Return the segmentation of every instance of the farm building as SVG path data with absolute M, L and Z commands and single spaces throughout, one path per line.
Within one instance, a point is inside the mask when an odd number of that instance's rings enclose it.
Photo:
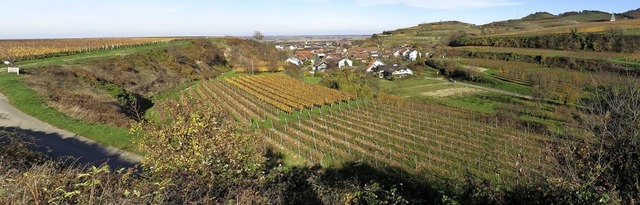
M 369 73 L 373 72 L 378 66 L 385 65 L 385 63 L 383 63 L 383 62 L 379 60 L 376 60 L 371 62 L 367 65 L 366 70 L 366 72 Z

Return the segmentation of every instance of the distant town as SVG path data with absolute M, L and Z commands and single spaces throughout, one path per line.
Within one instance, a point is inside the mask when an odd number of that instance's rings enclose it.
M 431 57 L 433 54 L 425 51 L 420 51 L 407 44 L 392 48 L 382 48 L 375 46 L 363 46 L 362 43 L 356 44 L 357 40 L 342 38 L 337 40 L 305 41 L 294 41 L 278 42 L 274 43 L 277 50 L 290 52 L 291 57 L 287 58 L 287 62 L 307 69 L 310 73 L 323 72 L 327 70 L 338 68 L 361 68 L 366 72 L 379 77 L 389 79 L 396 78 L 400 78 L 413 75 L 414 71 L 410 68 L 401 64 L 405 62 L 417 61 L 420 57 Z

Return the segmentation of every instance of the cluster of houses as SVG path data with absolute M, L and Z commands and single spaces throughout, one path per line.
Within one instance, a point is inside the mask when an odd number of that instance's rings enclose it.
M 417 61 L 423 54 L 409 46 L 404 46 L 393 49 L 381 49 L 377 47 L 356 48 L 351 46 L 351 42 L 328 42 L 308 44 L 307 42 L 303 43 L 283 45 L 277 45 L 275 49 L 284 50 L 291 50 L 293 55 L 285 61 L 298 66 L 304 66 L 306 61 L 310 68 L 310 73 L 323 72 L 329 69 L 334 69 L 351 68 L 358 64 L 363 65 L 367 65 L 365 71 L 381 78 L 389 79 L 410 76 L 414 74 L 410 68 L 396 63 L 387 65 L 381 61 L 384 59 L 393 59 L 390 61 Z

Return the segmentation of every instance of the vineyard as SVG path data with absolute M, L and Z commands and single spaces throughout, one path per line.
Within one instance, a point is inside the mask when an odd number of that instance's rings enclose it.
M 524 48 L 499 47 L 489 46 L 463 46 L 461 47 L 455 47 L 454 50 L 464 51 L 479 52 L 504 53 L 510 53 L 530 55 L 540 55 L 545 57 L 566 56 L 570 56 L 576 59 L 594 59 L 603 60 L 620 59 L 625 61 L 634 62 L 640 61 L 640 53 L 634 53 L 630 54 L 609 52 L 600 52 L 578 51 L 570 51 L 558 50 L 546 49 Z
M 539 70 L 542 66 L 538 64 L 527 63 L 523 62 L 511 61 L 493 60 L 489 59 L 469 58 L 465 58 L 460 60 L 461 63 L 465 65 L 475 66 L 485 68 L 496 69 L 497 71 L 495 77 L 499 79 L 520 84 L 529 85 L 529 81 L 528 76 L 532 71 Z
M 470 58 L 465 58 L 460 60 L 461 63 L 465 65 L 476 66 L 486 68 L 496 69 L 494 77 L 502 80 L 525 85 L 530 86 L 534 80 L 539 82 L 540 78 L 545 78 L 546 83 L 552 86 L 554 91 L 560 92 L 568 87 L 576 87 L 581 88 L 586 80 L 593 80 L 594 76 L 589 73 L 558 68 L 545 68 L 538 64 L 527 63 L 514 61 L 507 61 L 486 59 Z M 605 77 L 610 76 L 605 73 L 599 73 L 598 76 L 599 77 L 598 81 L 604 81 Z
M 499 36 L 522 35 L 535 35 L 555 33 L 570 33 L 574 28 L 579 32 L 589 33 L 602 32 L 609 30 L 613 28 L 629 30 L 632 29 L 636 29 L 640 27 L 640 20 L 627 20 L 612 22 L 607 21 L 603 22 L 592 22 L 578 25 L 572 24 L 573 25 L 556 26 L 538 29 L 519 31 L 503 33 L 491 35 L 484 35 L 487 36 Z M 546 21 L 557 22 L 555 19 Z
M 60 55 L 70 54 L 100 50 L 115 49 L 123 47 L 144 45 L 174 40 L 174 38 L 87 38 L 83 39 L 42 39 L 20 40 L 0 40 L 0 58 L 15 61 L 27 60 L 50 57 Z
M 380 167 L 399 168 L 415 176 L 444 183 L 452 181 L 460 182 L 469 175 L 494 182 L 513 185 L 522 175 L 537 176 L 544 175 L 550 168 L 544 145 L 555 140 L 553 138 L 505 127 L 483 117 L 466 111 L 425 104 L 409 104 L 402 106 L 394 106 L 366 100 L 344 101 L 288 114 L 280 112 L 278 108 L 257 95 L 237 86 L 239 79 L 224 81 L 211 81 L 202 83 L 183 92 L 177 102 L 196 112 L 202 107 L 200 103 L 219 104 L 240 122 L 251 124 L 263 133 L 267 142 L 274 148 L 283 153 L 303 159 L 310 164 L 319 164 L 325 167 L 339 166 L 347 162 L 358 161 Z M 276 84 L 262 84 L 266 89 L 276 90 Z
M 339 91 L 316 85 L 310 85 L 283 75 L 266 75 L 262 76 L 248 76 L 233 78 L 227 78 L 228 82 L 268 103 L 288 113 L 325 105 L 329 105 L 338 102 L 346 101 L 354 99 L 355 95 Z
M 598 80 L 591 73 L 559 68 L 544 68 L 537 64 L 525 63 L 524 62 L 495 60 L 488 59 L 466 58 L 459 61 L 466 65 L 477 66 L 487 68 L 496 69 L 495 73 L 492 73 L 494 78 L 509 82 L 527 86 L 536 86 L 539 96 L 544 96 L 548 99 L 571 102 L 575 102 L 579 96 L 587 81 L 597 82 L 604 82 L 610 79 L 611 74 L 603 73 L 598 73 Z

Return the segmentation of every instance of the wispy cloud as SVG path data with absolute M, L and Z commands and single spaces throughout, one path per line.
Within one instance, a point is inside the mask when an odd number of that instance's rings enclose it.
M 486 8 L 508 6 L 515 5 L 519 5 L 523 3 L 512 0 L 356 0 L 356 4 L 363 6 L 390 5 L 396 5 L 398 4 L 410 7 L 453 10 L 458 9 L 469 9 Z

